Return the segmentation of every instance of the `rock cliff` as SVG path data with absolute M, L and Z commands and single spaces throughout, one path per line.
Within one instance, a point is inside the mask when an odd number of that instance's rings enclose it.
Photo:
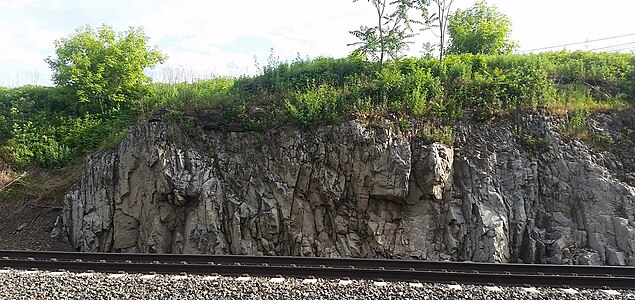
M 359 120 L 309 131 L 288 127 L 259 132 L 227 132 L 197 128 L 183 128 L 168 122 L 155 122 L 136 127 L 118 148 L 89 156 L 82 178 L 64 198 L 63 229 L 75 249 L 86 251 L 369 257 L 498 262 L 635 265 L 635 150 L 633 143 L 635 120 L 632 114 L 595 115 L 589 123 L 592 130 L 602 133 L 612 144 L 602 149 L 577 140 L 562 137 L 557 128 L 563 122 L 554 117 L 526 114 L 487 124 L 459 124 L 455 129 L 456 140 L 453 146 L 425 142 L 416 129 L 405 132 L 388 122 L 370 125 Z

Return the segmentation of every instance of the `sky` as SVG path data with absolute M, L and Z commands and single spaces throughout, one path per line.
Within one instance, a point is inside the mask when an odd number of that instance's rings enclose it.
M 118 32 L 140 26 L 150 38 L 150 44 L 155 45 L 169 57 L 166 63 L 147 72 L 155 81 L 178 82 L 218 76 L 256 75 L 259 66 L 266 65 L 271 52 L 282 61 L 321 56 L 344 57 L 355 48 L 347 45 L 356 41 L 349 31 L 358 29 L 360 25 L 373 26 L 376 18 L 372 5 L 366 1 L 338 0 L 309 1 L 305 0 L 244 0 L 240 1 L 192 0 L 0 0 L 0 86 L 11 87 L 29 84 L 51 85 L 51 71 L 43 59 L 54 55 L 54 40 L 72 35 L 77 28 L 86 24 L 96 28 L 102 24 L 112 25 Z M 512 20 L 512 39 L 520 42 L 519 52 L 559 45 L 590 41 L 586 43 L 565 47 L 569 50 L 618 50 L 629 52 L 635 50 L 635 27 L 631 16 L 635 8 L 635 0 L 606 0 L 602 1 L 578 0 L 489 0 L 488 4 L 495 5 Z M 417 42 L 411 46 L 410 55 L 420 56 L 423 42 L 435 43 L 436 37 L 429 31 L 416 37 Z M 456 0 L 453 7 L 463 9 L 472 5 L 475 0 Z M 592 42 L 596 39 L 621 37 Z M 562 50 L 562 46 L 547 50 Z

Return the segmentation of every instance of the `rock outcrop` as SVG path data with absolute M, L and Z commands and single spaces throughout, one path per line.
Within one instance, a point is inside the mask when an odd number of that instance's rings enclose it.
M 184 130 L 174 124 L 157 121 L 135 128 L 118 148 L 88 157 L 81 181 L 65 197 L 63 229 L 75 249 L 83 251 L 182 253 L 412 258 L 418 259 L 502 262 L 635 265 L 635 190 L 633 183 L 635 149 L 625 130 L 635 128 L 635 118 L 626 114 L 622 116 L 601 116 L 594 118 L 594 124 L 608 136 L 623 135 L 623 144 L 599 150 L 575 139 L 565 139 L 555 130 L 559 121 L 549 117 L 529 115 L 493 124 L 462 124 L 456 127 L 456 143 L 451 147 L 437 143 L 425 143 L 418 132 L 402 132 L 390 123 L 372 126 L 355 120 L 310 131 L 292 128 L 273 129 L 265 132 L 230 132 L 196 129 Z M 523 146 L 522 138 L 536 138 L 548 146 L 539 149 Z

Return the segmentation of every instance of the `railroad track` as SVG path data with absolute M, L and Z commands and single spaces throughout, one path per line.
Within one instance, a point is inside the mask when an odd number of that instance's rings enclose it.
M 560 287 L 567 286 L 585 288 L 635 289 L 635 267 L 548 265 L 509 264 L 444 262 L 407 260 L 327 258 L 260 256 L 145 254 L 55 252 L 0 251 L 0 268 L 82 271 L 146 273 L 161 273 L 218 274 L 232 276 L 248 274 L 252 276 L 271 276 L 335 278 L 343 278 L 376 280 L 415 281 L 437 283 L 520 285 Z

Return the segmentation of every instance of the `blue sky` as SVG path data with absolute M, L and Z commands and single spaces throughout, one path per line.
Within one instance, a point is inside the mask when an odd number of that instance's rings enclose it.
M 232 1 L 191 0 L 0 0 L 0 86 L 15 86 L 27 84 L 50 84 L 51 74 L 43 59 L 54 54 L 53 40 L 72 34 L 77 27 L 88 24 L 95 27 L 105 22 L 120 31 L 132 26 L 142 26 L 150 38 L 151 42 L 170 57 L 164 65 L 150 72 L 155 80 L 174 81 L 217 76 L 234 76 L 257 73 L 255 61 L 265 65 L 271 47 L 282 60 L 323 55 L 337 57 L 346 56 L 353 48 L 346 45 L 356 40 L 348 33 L 362 25 L 373 25 L 375 18 L 372 6 L 365 1 L 331 0 L 312 1 L 300 0 L 254 0 Z M 635 1 L 625 0 L 592 1 L 588 0 L 489 0 L 512 19 L 512 38 L 520 42 L 521 50 L 525 50 L 635 33 L 631 14 L 635 9 Z M 635 42 L 635 35 L 568 47 L 568 49 L 592 49 Z M 455 7 L 464 8 L 473 4 L 474 0 L 455 0 Z M 434 42 L 436 38 L 430 33 L 423 33 L 416 40 Z M 412 45 L 411 55 L 420 55 L 421 43 Z M 628 52 L 635 48 L 635 44 L 606 49 L 623 49 Z

